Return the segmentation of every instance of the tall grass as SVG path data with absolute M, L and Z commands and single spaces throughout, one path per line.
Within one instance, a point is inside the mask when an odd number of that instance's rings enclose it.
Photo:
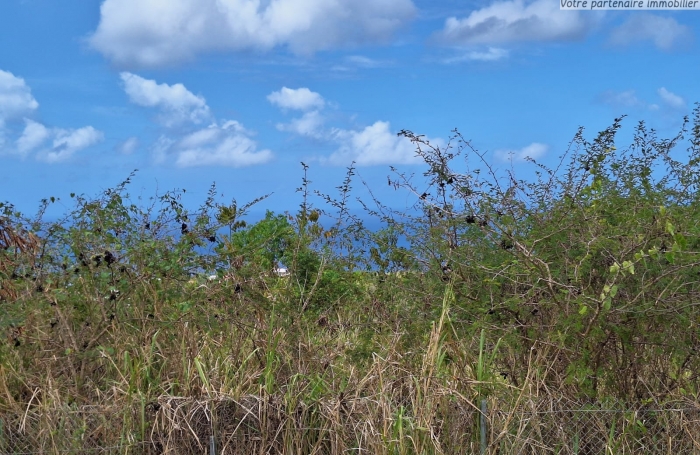
M 0 331 L 0 453 L 207 453 L 213 435 L 219 453 L 339 454 L 343 453 L 404 454 L 480 453 L 485 429 L 489 453 L 636 453 L 644 446 L 658 451 L 699 450 L 694 434 L 698 394 L 697 274 L 700 228 L 697 206 L 700 120 L 696 114 L 688 162 L 679 163 L 668 153 L 674 143 L 643 138 L 641 127 L 635 147 L 615 154 L 613 148 L 619 120 L 590 143 L 579 133 L 559 170 L 535 164 L 540 173 L 535 182 L 500 177 L 481 160 L 482 173 L 454 167 L 460 154 L 481 158 L 459 134 L 442 150 L 407 132 L 427 166 L 424 183 L 397 172 L 389 181 L 416 196 L 417 210 L 400 213 L 375 201 L 367 214 L 378 216 L 385 228 L 371 233 L 347 209 L 355 170 L 350 168 L 337 196 L 320 195 L 326 208 L 313 206 L 305 173 L 299 211 L 268 216 L 251 227 L 243 219 L 251 204 L 217 203 L 214 187 L 198 211 L 186 210 L 177 191 L 153 198 L 146 207 L 132 202 L 128 194 L 129 180 L 95 198 L 74 195 L 75 208 L 56 224 L 25 218 L 3 203 L 0 221 Z M 603 413 L 599 405 L 615 399 L 640 412 L 680 402 L 681 414 L 636 415 Z M 594 414 L 588 429 L 565 429 L 549 416 L 577 425 L 560 401 L 588 407 Z M 648 443 L 649 433 L 663 426 L 682 429 L 660 442 Z M 273 271 L 278 261 L 290 266 L 290 277 L 280 277 Z M 488 402 L 487 427 L 482 426 L 481 400 Z M 653 178 L 661 164 L 670 169 L 665 177 Z

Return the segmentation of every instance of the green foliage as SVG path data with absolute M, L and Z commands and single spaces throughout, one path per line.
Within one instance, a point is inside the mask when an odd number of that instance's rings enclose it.
M 652 388 L 655 396 L 667 394 L 681 385 L 679 370 L 688 373 L 691 364 L 698 364 L 698 341 L 693 328 L 697 315 L 692 303 L 698 291 L 694 277 L 698 242 L 692 243 L 698 228 L 697 179 L 690 176 L 697 171 L 700 110 L 696 108 L 689 161 L 677 162 L 671 150 L 685 134 L 687 121 L 677 138 L 661 141 L 640 122 L 632 145 L 619 152 L 614 140 L 623 119 L 619 119 L 589 143 L 580 130 L 558 166 L 551 169 L 534 161 L 538 178 L 534 181 L 518 180 L 512 173 L 500 179 L 484 160 L 480 165 L 488 177 L 484 179 L 480 170 L 451 169 L 452 163 L 465 152 L 475 152 L 458 132 L 449 145 L 441 150 L 409 132 L 402 133 L 418 144 L 419 152 L 429 166 L 424 189 L 399 173 L 395 182 L 417 195 L 424 217 L 406 216 L 413 235 L 411 252 L 436 275 L 448 269 L 456 291 L 462 296 L 465 334 L 482 325 L 494 337 L 502 337 L 504 346 L 517 357 L 500 359 L 502 369 L 525 374 L 517 365 L 527 363 L 533 347 L 549 342 L 550 381 L 584 394 L 646 398 Z M 477 152 L 469 156 L 482 160 Z
M 615 144 L 622 117 L 589 142 L 580 129 L 558 164 L 551 168 L 531 160 L 536 177 L 525 181 L 512 173 L 501 175 L 457 131 L 445 148 L 404 130 L 425 163 L 423 179 L 395 171 L 388 183 L 416 200 L 411 210 L 400 211 L 374 200 L 361 206 L 384 225 L 371 233 L 349 207 L 355 170 L 351 165 L 335 196 L 312 191 L 304 163 L 300 206 L 295 213 L 267 213 L 262 220 L 248 224 L 245 213 L 254 204 L 218 203 L 214 186 L 200 208 L 191 212 L 182 204 L 183 189 L 135 202 L 127 192 L 131 178 L 93 198 L 71 194 L 74 206 L 59 222 L 42 222 L 43 212 L 58 199 L 46 198 L 34 219 L 25 218 L 6 202 L 0 207 L 0 412 L 40 416 L 31 406 L 119 401 L 138 404 L 137 414 L 124 413 L 123 440 L 141 440 L 151 434 L 146 405 L 159 397 L 261 396 L 260 407 L 282 400 L 284 412 L 303 418 L 307 429 L 283 443 L 297 453 L 330 452 L 323 437 L 329 415 L 344 415 L 349 392 L 379 410 L 376 431 L 384 445 L 376 453 L 451 453 L 434 444 L 462 451 L 463 438 L 446 443 L 447 432 L 432 432 L 437 425 L 449 426 L 453 402 L 550 394 L 656 402 L 697 395 L 697 373 L 700 369 L 698 258 L 700 250 L 700 106 L 675 139 L 661 140 L 641 122 L 629 148 Z M 690 142 L 683 161 L 674 149 L 685 137 Z M 275 419 L 269 408 L 258 408 L 261 418 Z M 287 277 L 274 272 L 278 264 L 290 269 Z M 342 431 L 333 426 L 339 448 Z M 311 203 L 314 195 L 322 200 L 320 208 Z
M 217 252 L 223 256 L 232 257 L 243 257 L 246 263 L 253 264 L 261 270 L 271 271 L 277 266 L 279 262 L 284 260 L 285 256 L 295 243 L 296 235 L 286 216 L 282 215 L 275 215 L 272 211 L 267 211 L 264 219 L 252 225 L 232 233 L 229 238 L 224 240 Z

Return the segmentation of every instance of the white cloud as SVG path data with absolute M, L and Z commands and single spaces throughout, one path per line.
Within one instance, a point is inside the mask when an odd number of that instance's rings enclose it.
M 30 152 L 38 147 L 48 139 L 51 134 L 50 130 L 42 124 L 29 119 L 25 119 L 25 127 L 23 132 L 16 142 L 17 151 L 20 155 L 25 156 Z
M 488 47 L 487 51 L 469 51 L 456 57 L 448 58 L 442 61 L 448 64 L 464 62 L 465 61 L 496 61 L 508 57 L 510 51 L 500 48 Z
M 305 110 L 322 108 L 325 104 L 323 97 L 319 93 L 313 92 L 307 88 L 291 89 L 284 87 L 281 90 L 270 93 L 267 97 L 269 102 L 283 109 Z
M 326 104 L 322 96 L 305 88 L 295 90 L 284 88 L 267 96 L 270 102 L 282 108 L 306 111 L 301 117 L 294 118 L 289 123 L 277 123 L 278 130 L 323 141 L 336 147 L 335 152 L 328 156 L 318 158 L 321 163 L 331 165 L 348 165 L 353 162 L 359 166 L 369 166 L 387 164 L 417 164 L 423 161 L 416 153 L 415 145 L 409 140 L 392 133 L 388 122 L 380 121 L 361 129 L 323 128 L 326 119 L 321 111 Z
M 139 140 L 135 137 L 130 137 L 125 141 L 118 146 L 118 150 L 121 154 L 128 155 L 133 154 L 137 149 L 139 145 Z
M 341 144 L 336 151 L 326 158 L 321 159 L 322 163 L 332 165 L 347 165 L 354 161 L 359 166 L 369 166 L 387 164 L 417 164 L 422 162 L 421 158 L 416 155 L 416 149 L 409 139 L 399 136 L 391 132 L 389 122 L 377 121 L 372 125 L 360 130 L 335 130 L 334 139 Z
M 172 157 L 176 166 L 181 167 L 214 166 L 242 167 L 267 163 L 273 158 L 272 152 L 266 149 L 258 151 L 256 142 L 249 137 L 249 132 L 236 121 L 227 121 L 220 126 L 214 124 L 183 137 L 178 140 L 162 136 L 153 148 L 154 159 L 157 163 L 161 163 Z
M 670 17 L 664 17 L 647 13 L 636 13 L 629 16 L 629 19 L 612 31 L 610 35 L 609 42 L 614 45 L 625 46 L 639 42 L 652 41 L 657 48 L 664 50 L 670 50 L 677 45 L 682 46 L 692 40 L 693 36 L 689 27 L 680 24 L 674 19 Z
M 169 153 L 171 148 L 176 142 L 175 140 L 164 135 L 161 135 L 151 148 L 154 164 L 163 164 L 167 161 Z
M 76 152 L 96 144 L 104 139 L 103 133 L 90 126 L 73 130 L 57 129 L 53 131 L 54 137 L 51 149 L 41 152 L 36 158 L 51 163 L 65 161 L 72 157 Z
M 25 129 L 15 143 L 16 147 L 15 153 L 25 157 L 31 152 L 36 152 L 36 159 L 49 163 L 53 163 L 68 160 L 77 152 L 101 142 L 104 138 L 104 134 L 92 126 L 88 126 L 77 129 L 47 128 L 44 124 L 25 118 Z M 42 145 L 51 140 L 50 145 L 46 146 Z
M 284 87 L 280 90 L 269 94 L 267 98 L 270 103 L 279 107 L 284 110 L 293 109 L 295 110 L 306 111 L 302 116 L 294 119 L 287 123 L 278 123 L 276 126 L 278 130 L 290 132 L 304 136 L 316 138 L 320 138 L 325 134 L 322 130 L 325 118 L 320 111 L 327 104 L 321 95 L 306 88 L 292 89 Z
M 536 142 L 517 150 L 497 150 L 494 152 L 494 156 L 498 161 L 505 162 L 519 162 L 524 161 L 530 158 L 535 160 L 540 158 L 545 155 L 549 147 L 545 144 Z
M 558 2 L 550 0 L 537 0 L 527 3 L 522 0 L 497 1 L 488 6 L 472 12 L 468 17 L 461 19 L 452 16 L 446 20 L 443 30 L 439 34 L 443 41 L 451 44 L 460 45 L 516 43 L 524 41 L 570 41 L 582 39 L 595 24 L 596 16 L 591 13 L 582 13 L 578 11 L 560 11 Z
M 601 94 L 599 98 L 602 102 L 609 105 L 614 108 L 619 109 L 621 108 L 639 110 L 637 109 L 646 109 L 652 111 L 658 111 L 660 108 L 659 104 L 653 103 L 649 103 L 639 98 L 634 90 L 629 90 L 621 92 L 617 92 L 609 90 Z M 662 103 L 669 108 L 674 109 L 682 109 L 686 107 L 686 101 L 681 97 L 669 91 L 664 87 L 657 89 L 657 93 L 661 99 Z
M 641 108 L 647 104 L 638 98 L 634 90 L 630 90 L 619 92 L 609 90 L 601 94 L 600 99 L 602 102 L 616 108 L 622 107 L 627 108 Z
M 248 131 L 237 121 L 225 121 L 220 127 L 214 119 L 209 127 L 190 132 L 193 124 L 197 124 L 213 117 L 203 97 L 195 95 L 182 84 L 159 84 L 153 80 L 149 80 L 128 72 L 120 73 L 126 92 L 131 102 L 141 106 L 159 109 L 158 123 L 169 129 L 150 147 L 155 164 L 163 164 L 170 161 L 179 167 L 208 166 L 221 166 L 240 167 L 269 162 L 274 155 L 268 150 L 257 150 L 257 144 L 251 137 L 252 133 Z M 137 147 L 138 143 L 134 137 L 121 146 L 122 153 L 129 153 Z
M 400 27 L 414 17 L 416 9 L 411 0 L 168 0 L 105 0 L 101 6 L 99 27 L 89 39 L 90 45 L 120 66 L 161 66 L 191 59 L 199 54 L 214 51 L 267 50 L 284 46 L 297 55 L 308 55 L 321 50 L 361 44 L 385 42 Z
M 665 87 L 661 87 L 657 92 L 660 97 L 665 104 L 672 108 L 677 109 L 682 109 L 686 107 L 686 103 L 683 98 L 669 91 Z
M 319 111 L 315 110 L 314 111 L 306 112 L 302 117 L 293 119 L 288 123 L 277 123 L 277 130 L 291 132 L 299 135 L 316 138 L 321 138 L 324 134 L 322 128 L 325 120 Z
M 30 88 L 22 78 L 18 77 L 7 71 L 0 70 L 0 148 L 4 153 L 17 155 L 25 157 L 34 151 L 37 159 L 51 163 L 68 159 L 77 152 L 95 144 L 103 139 L 103 133 L 90 126 L 72 130 L 57 128 L 50 128 L 27 117 L 39 107 L 39 103 L 32 96 Z M 6 128 L 6 120 L 24 118 L 25 126 L 21 133 L 10 128 Z M 8 149 L 6 145 L 14 135 L 14 146 Z M 51 145 L 44 145 L 48 140 L 52 140 Z
M 121 72 L 120 76 L 123 82 L 123 87 L 131 102 L 141 106 L 158 108 L 160 111 L 159 122 L 168 127 L 175 126 L 184 122 L 200 123 L 211 118 L 210 110 L 203 97 L 195 95 L 179 83 L 170 85 L 164 83 L 160 84 L 153 80 L 146 79 L 128 72 Z
M 14 76 L 11 72 L 0 70 L 0 126 L 1 128 L 7 119 L 18 118 L 28 114 L 37 109 L 39 105 L 32 95 L 29 87 L 22 78 Z

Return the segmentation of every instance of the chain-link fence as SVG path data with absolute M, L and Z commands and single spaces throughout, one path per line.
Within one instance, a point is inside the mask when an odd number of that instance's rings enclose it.
M 299 403 L 292 408 L 277 397 L 247 396 L 242 397 L 190 398 L 165 397 L 150 403 L 141 403 L 131 409 L 62 406 L 49 412 L 28 408 L 24 413 L 0 413 L 0 454 L 95 454 L 141 454 L 145 455 L 176 454 L 320 454 L 337 455 L 349 453 L 394 454 L 430 453 L 442 454 L 529 455 L 541 454 L 576 455 L 668 454 L 679 455 L 700 455 L 700 403 L 689 401 L 659 405 L 612 402 L 589 402 L 548 397 L 521 399 L 514 403 L 492 399 L 474 402 L 447 397 L 432 415 L 431 429 L 416 424 L 417 411 L 402 403 L 400 412 L 384 408 L 372 397 L 321 400 L 309 404 Z M 430 443 L 417 450 L 415 441 L 424 436 Z
M 662 406 L 651 404 L 630 404 L 615 402 L 590 402 L 562 399 L 543 398 L 539 399 L 530 399 L 511 409 L 504 405 L 489 411 L 488 421 L 490 425 L 488 448 L 488 454 L 530 455 L 543 454 L 577 455 L 668 454 L 680 455 L 700 454 L 700 404 L 689 402 L 668 403 Z

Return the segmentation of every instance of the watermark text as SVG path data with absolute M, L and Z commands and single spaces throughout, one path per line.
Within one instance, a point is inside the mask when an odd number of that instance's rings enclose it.
M 696 10 L 700 11 L 700 0 L 560 0 L 560 10 Z

